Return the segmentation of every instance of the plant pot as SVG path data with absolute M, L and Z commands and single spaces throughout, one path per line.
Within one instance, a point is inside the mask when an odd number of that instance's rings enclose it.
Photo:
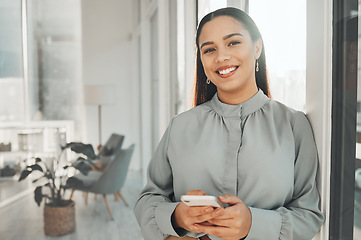
M 43 211 L 44 219 L 44 231 L 46 235 L 51 236 L 58 236 L 63 235 L 74 232 L 76 227 L 75 220 L 75 204 L 72 200 L 71 203 L 66 206 L 61 207 L 57 206 L 52 206 L 48 204 L 44 204 L 44 213 Z

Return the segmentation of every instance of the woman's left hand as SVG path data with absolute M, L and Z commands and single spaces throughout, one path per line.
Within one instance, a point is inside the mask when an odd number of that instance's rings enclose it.
M 229 207 L 223 209 L 218 213 L 216 217 L 207 221 L 214 226 L 210 226 L 199 224 L 195 224 L 198 232 L 202 232 L 211 235 L 213 235 L 225 240 L 236 240 L 241 239 L 248 235 L 251 226 L 252 220 L 251 212 L 247 206 L 237 197 L 233 195 L 225 195 L 218 197 L 221 202 L 229 205 Z

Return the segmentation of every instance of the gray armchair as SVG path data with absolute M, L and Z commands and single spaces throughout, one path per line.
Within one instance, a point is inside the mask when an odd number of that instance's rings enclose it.
M 78 174 L 68 179 L 66 184 L 66 188 L 72 190 L 70 199 L 71 199 L 75 190 L 78 190 L 86 192 L 91 192 L 97 194 L 102 194 L 109 214 L 111 219 L 113 220 L 113 216 L 110 209 L 106 196 L 108 194 L 115 194 L 119 196 L 127 207 L 127 204 L 123 196 L 121 195 L 120 190 L 123 186 L 126 179 L 127 174 L 129 167 L 130 162 L 134 149 L 135 145 L 133 143 L 129 148 L 120 150 L 117 154 L 114 160 L 109 163 L 104 172 L 100 172 L 90 171 L 88 175 Z
M 106 143 L 101 149 L 97 156 L 97 160 L 95 162 L 100 171 L 103 171 L 107 166 L 114 158 L 121 149 L 124 139 L 124 135 L 120 135 L 115 133 L 113 133 L 107 141 Z M 97 169 L 92 169 L 95 170 Z

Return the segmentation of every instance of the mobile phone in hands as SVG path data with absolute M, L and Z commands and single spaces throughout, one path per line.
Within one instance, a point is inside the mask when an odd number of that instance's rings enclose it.
M 215 208 L 221 207 L 219 208 L 224 208 L 223 203 L 220 202 L 215 196 L 201 195 L 182 195 L 181 197 L 181 201 L 187 205 L 190 206 L 211 206 Z

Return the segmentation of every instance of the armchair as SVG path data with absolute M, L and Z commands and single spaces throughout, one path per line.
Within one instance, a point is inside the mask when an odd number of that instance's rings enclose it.
M 113 133 L 110 137 L 106 143 L 101 149 L 97 156 L 96 166 L 101 170 L 99 171 L 104 171 L 104 170 L 109 163 L 113 160 L 116 155 L 121 149 L 124 140 L 124 136 L 119 134 Z M 97 169 L 93 169 L 91 170 L 95 170 Z
M 100 172 L 90 171 L 88 175 L 78 174 L 74 176 L 69 178 L 66 183 L 66 189 L 72 189 L 71 198 L 75 190 L 78 190 L 86 192 L 91 192 L 97 194 L 102 194 L 105 203 L 110 217 L 113 221 L 113 216 L 108 203 L 106 196 L 108 194 L 117 194 L 123 201 L 127 205 L 126 201 L 120 193 L 120 189 L 123 187 L 127 174 L 130 162 L 134 149 L 135 145 L 133 143 L 129 148 L 120 150 L 117 154 L 114 160 L 109 163 L 104 172 Z

